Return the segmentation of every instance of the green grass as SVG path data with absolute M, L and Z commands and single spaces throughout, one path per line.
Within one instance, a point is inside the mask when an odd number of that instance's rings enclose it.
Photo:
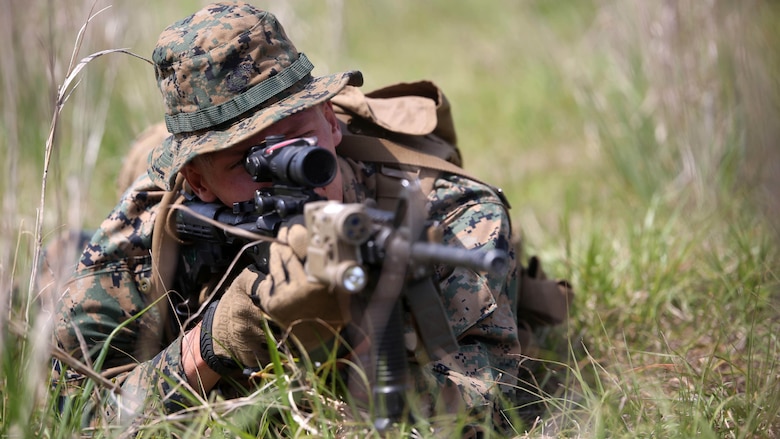
M 318 74 L 357 68 L 364 71 L 367 90 L 392 82 L 432 79 L 443 88 L 452 102 L 467 168 L 503 187 L 513 205 L 512 220 L 522 231 L 529 253 L 541 255 L 548 273 L 571 280 L 577 292 L 568 327 L 541 333 L 545 363 L 548 417 L 530 428 L 529 436 L 774 438 L 780 436 L 780 372 L 777 215 L 780 211 L 779 125 L 780 109 L 778 5 L 772 1 L 716 2 L 529 1 L 324 2 L 311 0 L 290 3 L 257 2 L 277 12 L 299 48 L 313 60 Z M 51 150 L 39 236 L 36 214 L 40 204 L 47 142 L 58 87 L 64 83 L 79 31 L 93 4 L 71 0 L 53 3 L 40 1 L 10 3 L 0 18 L 1 92 L 0 158 L 7 165 L 0 181 L 4 214 L 0 233 L 0 436 L 71 437 L 78 434 L 83 397 L 63 416 L 55 410 L 57 392 L 48 388 L 48 291 L 29 283 L 38 244 L 69 228 L 96 227 L 116 201 L 116 175 L 132 138 L 161 117 L 162 108 L 150 65 L 122 53 L 109 54 L 89 62 L 61 113 Z M 336 425 L 362 436 L 367 426 L 345 420 L 333 389 L 323 384 L 313 368 L 301 363 L 286 372 L 272 371 L 263 384 L 265 390 L 237 403 L 213 401 L 206 408 L 153 420 L 140 436 L 200 437 L 206 428 L 238 437 L 336 435 Z M 149 57 L 159 31 L 201 3 L 138 1 L 118 3 L 97 15 L 87 27 L 75 61 L 97 51 L 121 48 Z M 311 387 L 319 395 L 312 419 L 297 409 L 298 394 Z M 97 435 L 122 436 L 121 428 Z

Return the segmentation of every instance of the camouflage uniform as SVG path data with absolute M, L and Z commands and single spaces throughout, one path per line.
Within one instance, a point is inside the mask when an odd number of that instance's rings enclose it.
M 161 323 L 154 307 L 141 314 L 150 304 L 145 292 L 151 272 L 151 231 L 162 192 L 144 176 L 129 189 L 87 246 L 76 272 L 58 303 L 57 340 L 62 349 L 80 356 L 79 332 L 86 342 L 90 355 L 95 359 L 111 333 L 116 331 L 101 370 L 139 363 L 132 371 L 120 373 L 112 378 L 129 394 L 139 394 L 142 401 L 147 389 L 157 388 L 158 394 L 169 394 L 171 385 L 158 377 L 159 373 L 176 378 L 184 376 L 180 363 L 180 339 L 168 340 L 169 346 L 148 347 L 143 339 L 171 322 Z M 463 406 L 478 409 L 492 406 L 498 382 L 506 385 L 503 390 L 511 392 L 519 361 L 520 347 L 517 338 L 517 324 L 513 313 L 516 287 L 516 273 L 513 253 L 507 278 L 486 277 L 458 268 L 439 282 L 448 318 L 460 345 L 460 350 L 446 361 L 434 364 L 417 365 L 413 368 L 420 395 L 448 394 L 454 387 Z M 490 188 L 458 176 L 448 175 L 437 180 L 428 198 L 431 204 L 430 218 L 444 224 L 444 244 L 472 248 L 510 250 L 511 229 L 504 205 Z M 342 169 L 353 171 L 354 178 L 344 180 L 345 202 L 360 202 L 375 196 L 373 181 L 374 169 L 373 165 L 342 160 Z M 84 377 L 70 370 L 65 378 L 73 385 L 79 385 Z M 166 403 L 166 410 L 177 410 L 180 398 L 171 398 Z
M 160 335 L 168 329 L 177 327 L 171 316 L 161 322 L 161 314 L 150 302 L 152 232 L 162 197 L 171 187 L 176 173 L 186 161 L 216 145 L 233 144 L 250 125 L 267 126 L 285 116 L 329 98 L 335 93 L 316 92 L 318 86 L 338 92 L 351 80 L 349 74 L 314 79 L 314 88 L 292 90 L 308 100 L 304 108 L 292 99 L 273 100 L 276 110 L 281 104 L 282 112 L 264 113 L 260 111 L 220 132 L 193 135 L 177 124 L 189 122 L 168 118 L 168 129 L 175 133 L 150 155 L 149 173 L 136 180 L 87 245 L 74 276 L 57 302 L 56 340 L 60 347 L 78 358 L 89 357 L 94 364 L 104 350 L 105 359 L 94 367 L 107 373 L 122 389 L 122 399 L 104 398 L 108 403 L 96 408 L 92 415 L 107 414 L 109 418 L 125 415 L 134 416 L 160 408 L 169 413 L 187 405 L 182 393 L 175 390 L 176 383 L 184 381 L 181 359 L 181 337 Z M 464 269 L 446 270 L 441 266 L 437 271 L 442 300 L 449 321 L 459 344 L 458 352 L 436 363 L 418 361 L 420 352 L 409 352 L 412 375 L 421 404 L 428 415 L 466 411 L 493 418 L 494 425 L 502 427 L 501 398 L 513 394 L 520 358 L 516 316 L 517 270 L 511 244 L 511 227 L 505 206 L 492 188 L 457 175 L 442 174 L 427 197 L 430 203 L 429 219 L 443 224 L 444 245 L 472 248 L 507 250 L 510 255 L 510 266 L 506 277 L 486 276 Z M 343 177 L 344 202 L 362 202 L 376 197 L 376 165 L 340 158 L 339 162 Z M 79 386 L 86 378 L 69 369 L 64 375 L 55 374 L 55 380 L 65 380 L 69 387 Z M 180 97 L 165 94 L 165 79 L 159 79 L 166 100 L 175 100 Z M 169 56 L 156 49 L 155 60 Z M 182 94 L 182 83 L 170 89 Z M 179 41 L 181 50 L 188 48 L 188 41 Z M 158 61 L 159 69 L 166 69 L 166 64 Z M 197 27 L 196 19 L 187 23 Z

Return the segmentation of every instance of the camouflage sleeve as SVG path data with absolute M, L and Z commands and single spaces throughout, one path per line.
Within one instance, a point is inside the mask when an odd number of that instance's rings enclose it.
M 106 409 L 110 418 L 121 423 L 123 417 L 135 420 L 144 417 L 148 417 L 156 413 L 172 413 L 190 406 L 188 395 L 191 394 L 191 390 L 186 384 L 186 379 L 181 360 L 181 336 L 150 360 L 140 364 L 121 378 L 121 398 L 115 398 L 116 403 Z
M 179 338 L 151 359 L 133 366 L 132 370 L 113 375 L 109 380 L 117 386 L 114 390 L 98 386 L 94 387 L 82 414 L 82 424 L 83 428 L 102 429 L 111 426 L 126 426 L 155 415 L 172 413 L 191 406 L 193 390 L 185 384 L 186 380 L 181 362 L 181 338 Z M 60 385 L 60 407 L 64 407 L 65 400 L 75 398 L 82 399 L 85 395 L 80 394 L 87 388 L 88 377 L 65 367 L 55 359 L 54 376 L 54 385 Z
M 150 290 L 151 262 L 149 251 L 151 244 L 151 232 L 157 205 L 163 193 L 144 179 L 139 179 L 105 220 L 85 248 L 76 271 L 56 301 L 54 335 L 56 344 L 73 358 L 88 365 L 123 389 L 118 395 L 98 389 L 100 403 L 89 410 L 86 417 L 99 422 L 125 412 L 135 410 L 133 401 L 143 401 L 147 394 L 156 393 L 166 395 L 170 393 L 170 382 L 163 377 L 171 377 L 175 380 L 184 375 L 180 363 L 180 348 L 178 340 L 165 348 L 160 336 L 162 327 L 160 314 L 148 294 Z M 86 376 L 55 362 L 53 385 L 61 385 L 65 397 L 77 395 L 85 388 Z M 177 401 L 171 400 L 171 409 L 178 405 Z
M 444 230 L 444 244 L 451 246 L 482 250 L 499 249 L 507 251 L 510 259 L 509 270 L 505 276 L 488 275 L 461 268 L 439 268 L 440 288 L 442 301 L 459 346 L 458 351 L 444 359 L 421 366 L 422 373 L 416 378 L 423 394 L 438 395 L 432 403 L 438 413 L 458 413 L 464 410 L 488 422 L 492 421 L 498 428 L 504 428 L 505 416 L 501 413 L 503 397 L 514 392 L 519 362 L 520 346 L 517 335 L 517 323 L 511 306 L 516 300 L 516 263 L 511 242 L 511 226 L 505 206 L 491 188 L 457 176 L 438 179 L 434 191 L 429 197 L 432 219 L 441 222 Z

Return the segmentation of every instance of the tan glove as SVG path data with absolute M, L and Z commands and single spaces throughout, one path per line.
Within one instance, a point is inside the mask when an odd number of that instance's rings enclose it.
M 305 256 L 308 239 L 306 228 L 297 221 L 281 228 L 277 236 L 279 241 L 269 245 L 269 275 L 264 275 L 253 264 L 243 270 L 234 280 L 219 300 L 208 307 L 202 320 L 201 353 L 203 358 L 211 368 L 222 375 L 234 373 L 245 367 L 263 366 L 270 361 L 262 321 L 265 317 L 263 311 L 275 322 L 292 333 L 309 353 L 320 348 L 329 348 L 335 337 L 347 322 L 347 303 L 325 285 L 309 281 L 305 272 L 303 260 Z
M 265 278 L 264 274 L 258 271 L 254 265 L 250 265 L 239 274 L 219 300 L 211 304 L 205 311 L 201 324 L 201 356 L 211 369 L 222 375 L 228 375 L 246 368 L 263 367 L 270 361 L 266 338 L 263 329 L 263 312 L 252 300 L 251 294 L 254 287 Z
M 292 334 L 297 337 L 308 351 L 329 343 L 347 323 L 349 315 L 347 301 L 331 288 L 318 282 L 309 281 L 304 266 L 308 238 L 306 228 L 298 222 L 292 222 L 281 228 L 277 236 L 279 243 L 271 243 L 269 250 L 269 274 L 257 284 L 256 292 L 261 306 L 271 318 L 285 328 L 292 328 Z

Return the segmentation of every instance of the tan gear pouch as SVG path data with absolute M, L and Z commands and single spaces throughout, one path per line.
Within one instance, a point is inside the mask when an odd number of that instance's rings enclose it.
M 569 282 L 562 280 L 554 280 L 548 279 L 541 266 L 539 259 L 533 255 L 529 260 L 528 266 L 523 268 L 520 281 L 520 287 L 518 293 L 518 303 L 517 314 L 519 319 L 528 322 L 532 327 L 539 326 L 557 325 L 566 321 L 568 317 L 569 307 L 574 297 L 574 292 Z
M 347 87 L 331 100 L 337 116 L 346 126 L 350 133 L 385 138 L 397 142 L 462 166 L 462 158 L 457 145 L 457 139 L 449 101 L 438 86 L 428 80 L 419 82 L 394 84 L 365 94 L 357 87 Z

